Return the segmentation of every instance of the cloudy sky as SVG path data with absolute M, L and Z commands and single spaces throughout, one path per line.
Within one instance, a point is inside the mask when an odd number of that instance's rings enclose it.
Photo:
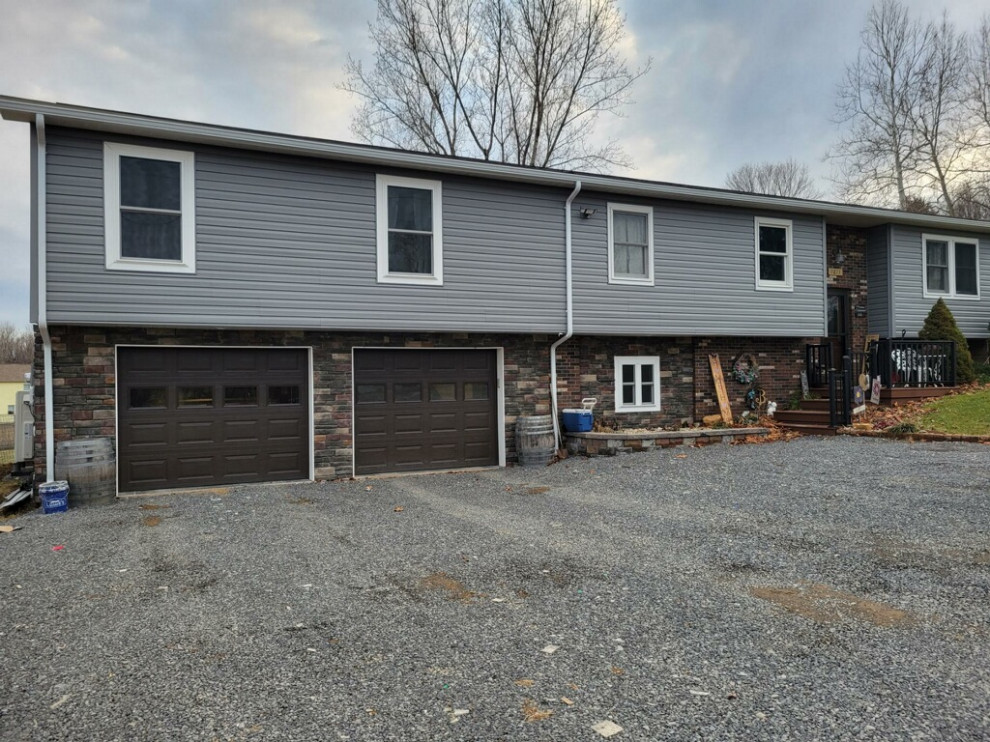
M 355 101 L 338 89 L 347 55 L 368 60 L 372 47 L 366 29 L 376 7 L 371 0 L 0 0 L 0 94 L 311 136 L 354 140 L 348 128 Z M 634 88 L 635 103 L 623 117 L 602 122 L 601 135 L 617 138 L 636 165 L 632 176 L 701 185 L 722 186 L 726 173 L 746 162 L 795 158 L 809 165 L 827 193 L 829 166 L 821 160 L 836 133 L 832 118 L 835 89 L 846 63 L 854 58 L 870 0 L 619 0 L 627 19 L 629 63 L 636 67 L 652 56 L 653 68 Z M 0 121 L 0 320 L 27 326 L 29 216 L 28 126 Z M 972 28 L 987 9 L 986 0 L 906 1 L 921 18 L 945 9 L 959 26 Z

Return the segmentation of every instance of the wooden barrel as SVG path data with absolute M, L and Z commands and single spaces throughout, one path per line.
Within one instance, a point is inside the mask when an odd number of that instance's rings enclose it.
M 529 417 L 518 417 L 516 425 L 516 448 L 518 463 L 523 466 L 545 466 L 549 464 L 555 455 L 556 449 L 552 416 L 531 416 Z
M 56 449 L 55 470 L 56 479 L 69 481 L 69 501 L 71 506 L 76 507 L 83 505 L 113 502 L 116 496 L 116 482 L 115 461 L 111 438 L 91 438 L 59 442 Z

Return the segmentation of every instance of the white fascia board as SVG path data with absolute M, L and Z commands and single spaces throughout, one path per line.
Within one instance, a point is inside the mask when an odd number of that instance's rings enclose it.
M 974 232 L 990 232 L 990 222 L 935 215 L 916 214 L 881 208 L 729 191 L 720 189 L 531 167 L 406 151 L 335 141 L 206 124 L 55 103 L 0 96 L 0 115 L 9 120 L 31 121 L 37 113 L 43 114 L 51 126 L 73 127 L 106 132 L 345 161 L 383 167 L 405 168 L 467 176 L 488 178 L 571 189 L 576 178 L 580 178 L 585 190 L 649 198 L 680 200 L 731 207 L 821 216 L 849 226 L 873 226 L 888 223 Z

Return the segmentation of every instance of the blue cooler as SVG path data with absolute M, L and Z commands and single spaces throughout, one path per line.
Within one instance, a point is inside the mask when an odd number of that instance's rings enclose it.
M 60 512 L 66 512 L 68 508 L 69 485 L 67 481 L 52 481 L 39 485 L 39 494 L 41 498 L 43 510 L 45 514 Z
M 593 411 L 589 409 L 565 409 L 562 413 L 563 424 L 566 432 L 575 433 L 588 432 L 592 430 L 593 424 Z

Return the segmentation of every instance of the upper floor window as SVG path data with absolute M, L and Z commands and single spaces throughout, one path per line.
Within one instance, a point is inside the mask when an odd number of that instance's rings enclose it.
M 766 290 L 793 291 L 793 262 L 792 221 L 786 220 L 756 217 L 755 222 L 756 250 L 756 289 Z
M 104 146 L 104 189 L 106 264 L 107 269 L 170 272 L 195 272 L 195 223 L 194 156 L 192 152 L 171 150 L 106 142 Z
M 377 257 L 379 282 L 443 285 L 442 238 L 441 183 L 436 181 L 377 175 Z
M 978 257 L 978 242 L 973 239 L 954 238 L 944 236 L 924 235 L 924 297 L 947 296 L 961 298 L 979 298 L 980 293 Z
M 660 410 L 660 361 L 658 356 L 615 356 L 615 412 L 643 412 Z
M 608 208 L 608 229 L 609 283 L 654 284 L 653 231 L 653 212 L 652 207 L 609 203 Z

